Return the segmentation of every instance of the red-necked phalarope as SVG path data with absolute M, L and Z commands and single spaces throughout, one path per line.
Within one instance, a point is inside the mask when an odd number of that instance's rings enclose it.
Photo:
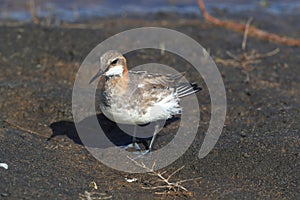
M 110 50 L 102 55 L 100 59 L 100 64 L 101 64 L 99 72 L 91 79 L 90 84 L 99 77 L 101 76 L 100 81 L 101 85 L 100 90 L 100 108 L 103 114 L 112 121 L 117 123 L 138 125 L 161 120 L 165 120 L 173 117 L 173 116 L 181 113 L 180 98 L 190 95 L 202 89 L 193 83 L 183 83 L 179 81 L 183 76 L 183 74 L 176 75 L 164 74 L 152 74 L 145 71 L 128 71 L 125 57 L 119 52 L 114 50 Z M 149 151 L 151 150 L 155 137 L 159 131 L 159 127 L 156 127 L 151 141 L 149 147 Z M 134 145 L 135 143 L 135 137 L 133 137 Z

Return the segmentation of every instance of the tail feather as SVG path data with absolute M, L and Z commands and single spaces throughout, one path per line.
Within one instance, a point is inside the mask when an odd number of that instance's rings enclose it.
M 176 88 L 176 92 L 177 92 L 179 98 L 180 98 L 190 95 L 199 91 L 203 89 L 194 82 L 193 83 L 180 85 L 180 86 Z

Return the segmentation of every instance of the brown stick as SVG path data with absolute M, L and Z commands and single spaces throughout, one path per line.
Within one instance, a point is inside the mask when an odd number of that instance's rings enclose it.
M 262 39 L 277 43 L 284 44 L 290 46 L 299 46 L 300 48 L 300 40 L 284 36 L 280 36 L 276 34 L 271 33 L 258 29 L 253 26 L 249 26 L 248 33 L 248 35 Z M 224 27 L 231 30 L 239 32 L 244 32 L 245 28 L 246 30 L 246 25 L 244 24 L 234 22 L 230 21 L 223 21 L 212 16 L 207 12 L 203 0 L 198 0 L 198 4 L 201 11 L 205 19 L 206 20 L 218 26 Z
M 250 24 L 253 19 L 252 17 L 247 21 L 243 37 L 242 46 L 242 50 L 245 50 L 246 48 L 247 40 L 249 29 Z
M 35 0 L 30 0 L 29 3 L 29 7 L 30 11 L 33 21 L 33 23 L 37 25 L 38 23 L 39 25 L 39 21 L 37 15 L 35 3 Z
M 159 185 L 151 187 L 141 187 L 144 189 L 148 189 L 152 190 L 159 189 L 167 189 L 174 192 L 178 192 L 179 190 L 180 189 L 184 191 L 185 192 L 189 192 L 185 187 L 177 183 L 182 183 L 186 182 L 200 179 L 200 177 L 196 178 L 182 180 L 174 182 L 171 182 L 170 179 L 177 173 L 185 167 L 183 166 L 181 167 L 176 170 L 167 177 L 166 177 L 162 175 L 166 173 L 165 172 L 159 173 L 161 172 L 156 172 L 154 169 L 156 163 L 154 162 L 151 168 L 147 167 L 143 162 L 140 163 L 128 156 L 127 156 L 133 163 L 142 168 L 147 170 L 147 172 L 158 177 L 160 180 L 161 181 L 165 183 L 164 185 Z
M 48 140 L 49 136 L 47 136 L 41 133 L 34 131 L 31 130 L 20 126 L 17 124 L 7 120 L 3 120 L 3 122 L 7 123 L 9 125 L 14 128 L 28 133 L 39 136 L 45 138 L 47 138 Z M 54 141 L 57 141 L 55 138 Z

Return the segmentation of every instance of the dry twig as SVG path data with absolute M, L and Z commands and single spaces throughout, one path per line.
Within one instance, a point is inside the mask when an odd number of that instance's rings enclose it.
M 249 25 L 248 30 L 248 34 L 251 36 L 266 40 L 273 42 L 287 45 L 292 46 L 299 46 L 300 48 L 300 40 L 298 39 L 291 38 L 289 37 L 281 36 L 261 30 Z M 245 31 L 247 25 L 230 21 L 224 21 L 216 18 L 210 15 L 206 10 L 203 0 L 198 0 L 198 4 L 201 11 L 205 19 L 206 20 L 214 24 L 215 25 L 227 28 L 227 29 L 239 32 L 244 32 L 244 29 Z
M 250 51 L 252 52 L 244 52 L 239 55 L 235 55 L 232 53 L 228 51 L 226 51 L 227 55 L 232 58 L 228 59 L 216 58 L 215 61 L 224 65 L 225 66 L 241 67 L 242 68 L 242 72 L 246 75 L 246 82 L 248 82 L 250 81 L 250 77 L 249 72 L 250 72 L 255 68 L 251 65 L 254 64 L 256 64 L 261 62 L 262 61 L 261 59 L 268 57 L 273 56 L 278 53 L 279 53 L 280 50 L 277 48 L 269 52 L 262 54 L 259 53 L 255 50 Z
M 276 55 L 280 50 L 281 49 L 277 48 L 269 52 L 263 54 L 259 53 L 255 50 L 253 50 L 249 52 L 245 52 L 247 42 L 247 38 L 249 31 L 250 24 L 252 20 L 252 18 L 250 18 L 247 23 L 245 27 L 244 33 L 241 47 L 243 52 L 239 55 L 235 55 L 229 51 L 226 51 L 226 54 L 231 58 L 229 59 L 216 58 L 215 61 L 224 65 L 225 66 L 241 67 L 244 74 L 246 74 L 246 82 L 250 82 L 250 76 L 249 72 L 253 70 L 254 69 L 252 65 L 252 64 L 256 64 L 261 62 L 263 58 L 270 57 Z
M 226 54 L 232 59 L 222 59 L 218 58 L 217 57 L 216 62 L 222 63 L 226 65 L 238 66 L 242 66 L 243 68 L 247 67 L 251 64 L 256 64 L 261 62 L 261 59 L 273 56 L 280 52 L 280 49 L 278 48 L 275 49 L 269 52 L 261 54 L 262 53 L 259 53 L 255 50 L 253 50 L 248 53 L 249 52 L 244 52 L 239 55 L 235 55 L 229 51 L 226 51 Z
M 103 200 L 112 199 L 112 196 L 110 195 L 108 195 L 104 193 L 95 192 L 91 192 L 85 191 L 84 194 L 79 194 L 79 199 L 82 200 Z
M 34 25 L 35 24 L 39 24 L 39 21 L 37 15 L 35 3 L 35 0 L 29 0 L 29 4 L 28 2 L 30 12 L 33 20 Z
M 252 17 L 247 21 L 243 37 L 242 46 L 242 50 L 245 50 L 246 48 L 247 38 L 249 30 L 250 23 L 252 22 L 253 18 Z
M 173 195 L 175 194 L 179 194 L 179 192 L 183 192 L 181 193 L 187 195 L 189 194 L 190 197 L 192 195 L 191 192 L 187 191 L 189 190 L 183 186 L 182 183 L 186 182 L 201 179 L 199 178 L 201 177 L 182 180 L 177 181 L 173 182 L 170 179 L 177 173 L 185 167 L 183 166 L 177 169 L 168 176 L 164 176 L 164 174 L 167 172 L 165 171 L 161 173 L 154 170 L 156 163 L 154 162 L 151 168 L 146 166 L 143 162 L 140 163 L 128 156 L 129 159 L 136 165 L 148 171 L 148 173 L 149 173 L 154 176 L 157 176 L 163 184 L 164 185 L 160 185 L 149 187 L 141 187 L 144 189 L 155 190 L 159 189 L 163 189 L 166 191 L 160 192 L 155 192 L 155 194 L 170 194 L 172 191 Z
M 25 132 L 36 135 L 41 137 L 46 138 L 47 138 L 48 140 L 49 136 L 47 136 L 41 133 L 25 128 L 20 126 L 15 123 L 11 122 L 7 120 L 3 120 L 3 122 L 4 122 L 11 126 L 12 127 Z M 59 141 L 54 138 L 51 140 L 57 141 Z

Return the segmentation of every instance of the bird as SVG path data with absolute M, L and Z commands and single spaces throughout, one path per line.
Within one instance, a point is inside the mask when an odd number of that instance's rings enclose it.
M 146 71 L 136 71 L 128 70 L 126 57 L 116 50 L 109 50 L 100 57 L 100 70 L 91 79 L 89 83 L 90 84 L 100 77 L 99 81 L 98 81 L 100 93 L 100 111 L 110 120 L 117 123 L 131 125 L 142 125 L 161 120 L 167 120 L 181 113 L 182 109 L 180 105 L 180 99 L 200 91 L 202 88 L 195 83 L 189 83 L 180 81 L 183 77 L 185 73 L 175 74 L 168 74 L 150 73 Z M 148 152 L 152 151 L 154 141 L 160 129 L 159 130 L 158 124 L 155 128 L 150 144 L 148 147 Z M 136 127 L 134 131 L 132 143 L 138 151 L 139 147 L 136 143 Z

